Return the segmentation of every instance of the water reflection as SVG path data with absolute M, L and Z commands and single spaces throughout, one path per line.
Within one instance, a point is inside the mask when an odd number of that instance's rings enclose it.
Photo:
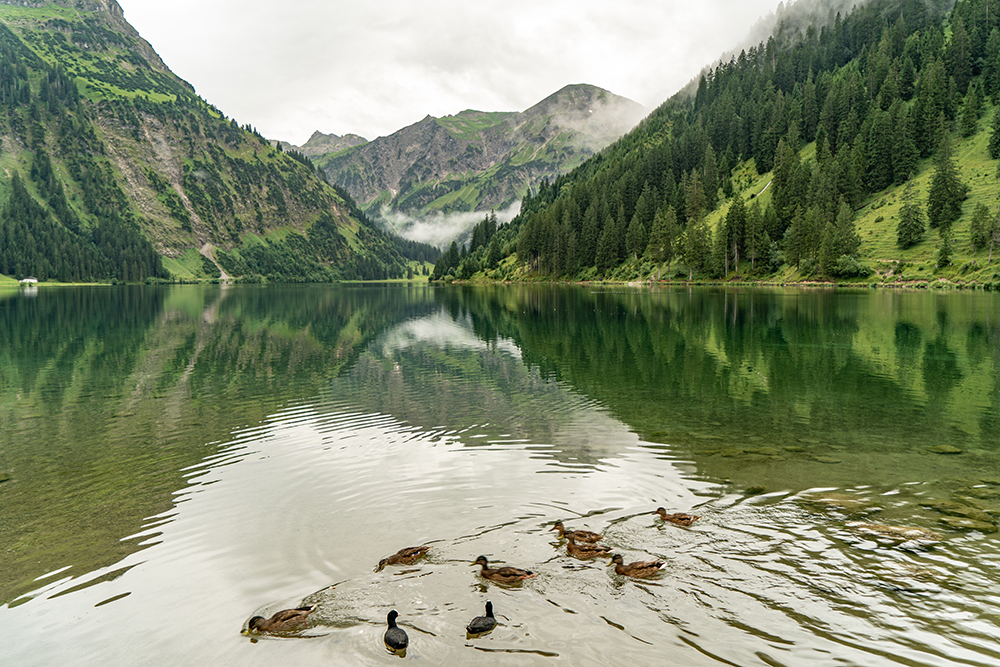
M 454 665 L 515 653 L 519 664 L 663 664 L 664 656 L 684 665 L 991 664 L 998 662 L 1000 480 L 997 476 L 998 302 L 992 295 L 690 290 L 665 291 L 528 288 L 370 289 L 209 288 L 51 293 L 0 302 L 0 327 L 11 344 L 0 356 L 0 446 L 10 481 L 0 484 L 0 522 L 15 546 L 4 555 L 0 624 L 12 639 L 5 652 L 19 665 L 80 661 L 131 662 L 139 645 L 148 664 L 381 664 L 386 613 L 396 608 L 410 639 L 407 658 Z M 619 578 L 605 558 L 579 560 L 549 531 L 555 520 L 597 532 L 627 562 L 663 558 L 667 570 L 649 582 Z M 251 616 L 318 604 L 302 634 L 252 643 L 238 633 Z M 480 553 L 493 562 L 529 568 L 539 575 L 514 588 L 483 580 L 469 564 Z M 504 614 L 494 632 L 470 642 L 464 627 L 490 598 Z M 374 572 L 380 558 L 412 543 L 432 546 L 424 561 Z M 688 528 L 665 523 L 652 514 L 658 506 L 703 517 Z

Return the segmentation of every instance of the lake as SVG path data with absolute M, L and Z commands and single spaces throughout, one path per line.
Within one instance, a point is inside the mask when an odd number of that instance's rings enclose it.
M 327 286 L 192 286 L 53 288 L 0 291 L 0 619 L 5 665 L 395 665 L 382 642 L 386 616 L 394 608 L 411 642 L 404 659 L 430 665 L 997 665 L 1000 659 L 1000 297 L 997 293 L 704 287 L 449 286 L 367 284 Z M 594 530 L 627 562 L 662 558 L 663 572 L 647 581 L 618 576 L 606 558 L 577 559 L 550 528 L 560 519 L 569 528 Z M 282 635 L 242 634 L 250 617 L 306 604 L 317 605 L 304 629 Z M 482 553 L 493 563 L 530 569 L 538 575 L 514 587 L 485 580 L 471 563 Z M 379 560 L 405 546 L 431 546 L 424 560 L 374 571 Z M 500 625 L 488 635 L 468 639 L 464 628 L 491 600 Z M 658 507 L 702 517 L 688 528 L 666 523 L 653 514 Z

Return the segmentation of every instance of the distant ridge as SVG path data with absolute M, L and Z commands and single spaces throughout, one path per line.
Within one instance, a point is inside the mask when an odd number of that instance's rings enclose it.
M 388 136 L 362 143 L 360 137 L 315 134 L 299 149 L 324 170 L 331 182 L 343 187 L 364 209 L 386 209 L 413 213 L 482 211 L 506 207 L 542 182 L 564 174 L 624 134 L 644 117 L 648 111 L 637 103 L 592 85 L 576 84 L 565 87 L 522 112 L 489 112 L 469 110 L 441 118 L 429 116 Z M 347 140 L 358 141 L 354 146 L 344 146 Z

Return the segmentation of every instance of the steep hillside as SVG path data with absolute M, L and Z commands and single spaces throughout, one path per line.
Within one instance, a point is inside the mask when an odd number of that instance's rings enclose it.
M 361 216 L 351 214 L 353 204 L 318 176 L 309 161 L 274 149 L 251 126 L 242 126 L 197 96 L 190 85 L 173 75 L 152 48 L 126 21 L 116 0 L 63 0 L 56 2 L 0 0 L 0 229 L 6 241 L 0 249 L 0 274 L 70 281 L 213 277 L 221 273 L 284 280 L 318 280 L 395 277 L 406 272 L 406 261 L 396 243 Z
M 677 275 L 687 278 L 929 283 L 938 280 L 1000 286 L 1000 174 L 1000 115 L 1000 17 L 979 0 L 869 0 L 844 15 L 812 12 L 813 22 L 780 21 L 769 39 L 706 71 L 692 91 L 668 100 L 630 133 L 568 175 L 523 202 L 520 215 L 481 246 L 442 257 L 434 276 L 470 277 L 480 270 L 488 277 L 641 280 Z
M 523 112 L 485 112 L 469 110 L 443 118 L 428 117 L 391 135 L 314 159 L 333 182 L 346 189 L 366 210 L 382 207 L 405 212 L 446 212 L 486 210 L 505 207 L 520 198 L 526 190 L 573 168 L 634 126 L 646 112 L 640 105 L 593 86 L 572 84 Z M 311 151 L 312 140 L 299 150 Z

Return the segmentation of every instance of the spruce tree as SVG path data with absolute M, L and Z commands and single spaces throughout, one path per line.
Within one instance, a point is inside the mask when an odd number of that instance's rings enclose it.
M 672 206 L 667 205 L 658 210 L 653 222 L 653 227 L 650 234 L 647 252 L 651 260 L 657 264 L 658 268 L 657 280 L 662 278 L 662 264 L 666 261 L 668 265 L 667 269 L 669 274 L 669 263 L 674 255 L 674 238 L 676 234 L 676 214 Z
M 952 249 L 951 232 L 950 227 L 942 227 L 940 231 L 940 241 L 937 268 L 943 268 L 951 264 L 951 260 Z
M 637 260 L 640 254 L 644 252 L 648 242 L 646 229 L 637 212 L 633 217 L 628 227 L 626 234 L 626 250 L 628 255 Z
M 967 193 L 967 186 L 959 180 L 957 167 L 953 159 L 950 141 L 946 135 L 941 142 L 935 157 L 935 170 L 927 200 L 927 217 L 931 227 L 948 227 L 960 216 L 963 201 Z
M 922 209 L 914 198 L 912 190 L 912 182 L 908 182 L 903 197 L 903 204 L 899 212 L 899 220 L 897 224 L 897 245 L 902 249 L 910 248 L 922 239 L 925 229 Z
M 972 253 L 976 254 L 978 250 L 984 248 L 988 243 L 990 232 L 990 216 L 988 208 L 985 204 L 979 203 L 970 222 L 970 240 Z
M 995 108 L 991 131 L 991 135 L 988 146 L 990 156 L 994 159 L 1000 159 L 1000 106 Z

